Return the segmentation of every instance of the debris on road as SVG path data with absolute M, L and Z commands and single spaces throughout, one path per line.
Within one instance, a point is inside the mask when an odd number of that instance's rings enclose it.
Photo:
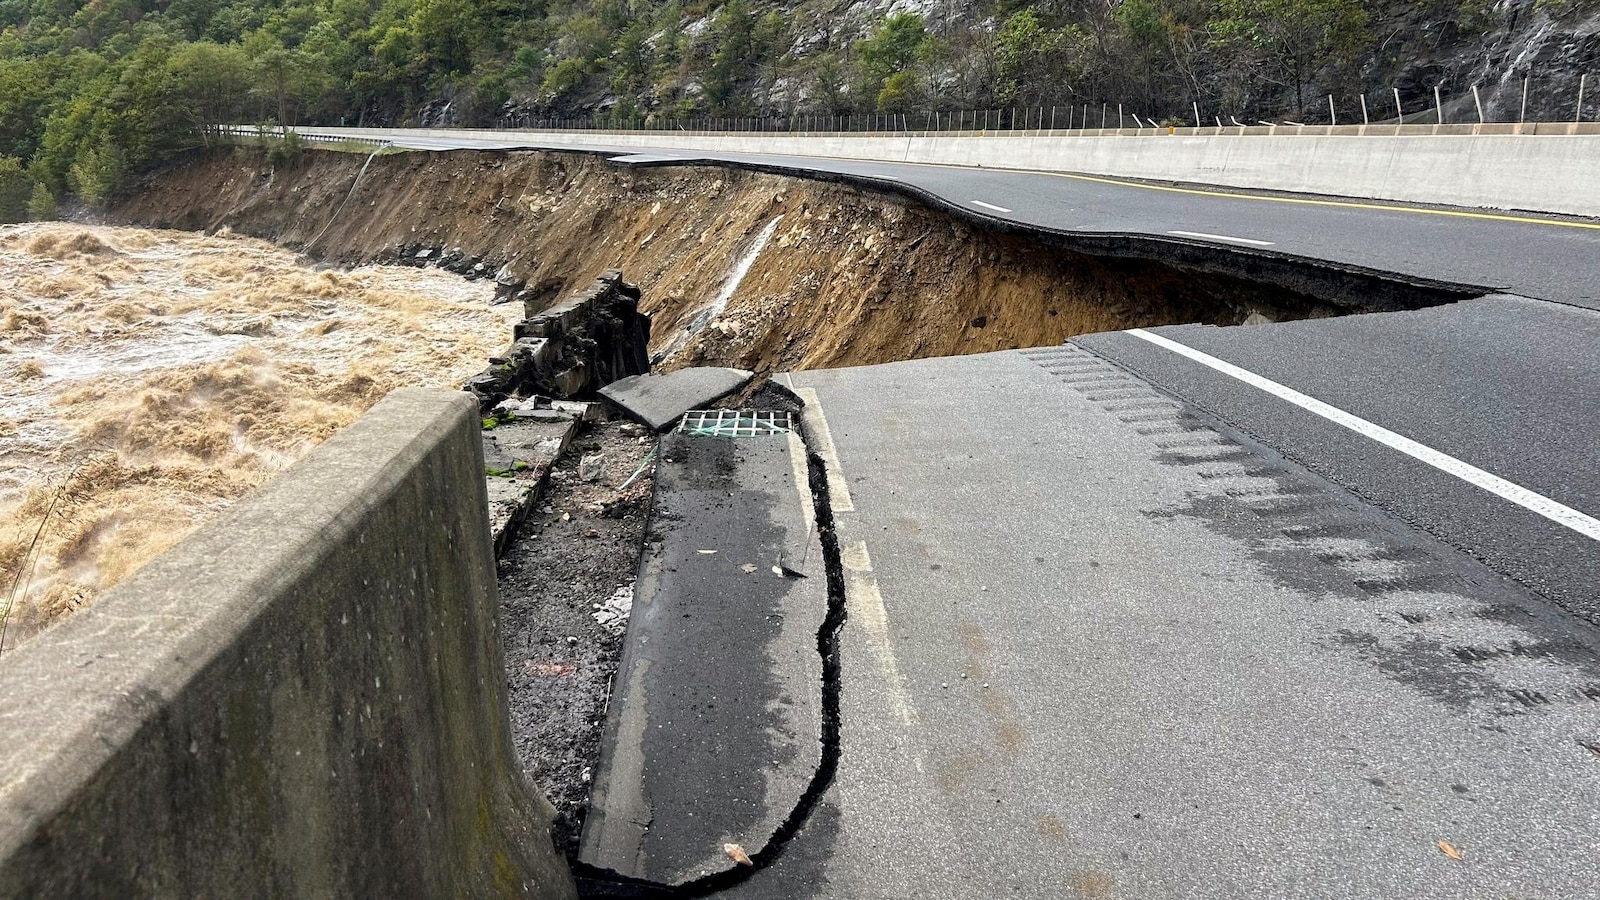
M 613 635 L 620 636 L 625 632 L 628 620 L 631 614 L 634 592 L 633 586 L 631 583 L 618 588 L 611 597 L 601 604 L 596 604 L 597 610 L 592 617 L 600 626 Z
M 654 476 L 649 465 L 626 491 L 616 485 L 655 448 L 624 432 L 618 422 L 580 425 L 579 444 L 608 458 L 608 471 L 592 482 L 580 478 L 581 459 L 569 452 L 550 471 L 547 490 L 510 542 L 500 561 L 501 615 L 513 741 L 521 767 L 558 810 L 553 836 L 559 849 L 573 854 L 593 780 L 612 677 L 620 654 L 637 560 L 644 537 Z
M 752 859 L 740 844 L 736 843 L 725 843 L 723 847 L 724 852 L 736 863 L 743 866 L 753 866 L 754 864 Z
M 750 370 L 716 367 L 689 367 L 663 375 L 643 374 L 620 379 L 600 389 L 600 393 L 620 411 L 658 431 L 666 430 L 691 410 L 704 408 L 746 386 L 755 377 Z

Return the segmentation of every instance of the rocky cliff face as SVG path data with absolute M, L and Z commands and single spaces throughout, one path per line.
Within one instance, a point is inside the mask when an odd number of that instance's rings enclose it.
M 735 78 L 737 96 L 711 103 L 713 71 L 695 61 L 713 56 L 723 40 L 729 4 L 687 6 L 677 28 L 656 28 L 645 42 L 645 52 L 684 60 L 656 71 L 647 84 L 592 77 L 584 85 L 557 95 L 527 96 L 506 105 L 504 124 L 551 118 L 591 120 L 619 113 L 625 118 L 770 117 L 781 128 L 795 115 L 874 111 L 916 112 L 1023 105 L 1124 103 L 1150 118 L 1190 121 L 1196 103 L 1208 123 L 1215 114 L 1328 122 L 1327 94 L 1333 93 L 1339 122 L 1360 121 L 1363 96 L 1372 121 L 1394 120 L 1396 89 L 1407 122 L 1437 121 L 1435 87 L 1447 122 L 1475 121 L 1479 103 L 1487 121 L 1571 121 L 1578 117 L 1579 79 L 1591 74 L 1581 117 L 1600 117 L 1600 1 L 1587 0 L 1307 0 L 1301 5 L 1352 8 L 1365 23 L 1351 48 L 1310 52 L 1303 84 L 1291 86 L 1280 72 L 1264 78 L 1284 52 L 1265 48 L 1256 71 L 1238 65 L 1238 46 L 1223 39 L 1223 4 L 1207 0 L 1083 0 L 1065 3 L 1019 3 L 1000 0 L 750 0 L 749 21 L 778 23 L 779 38 Z M 915 85 L 908 96 L 886 108 L 862 77 L 862 45 L 900 13 L 918 17 L 934 52 L 911 54 Z M 1131 12 L 1136 4 L 1163 18 L 1165 34 L 1152 38 Z M 1017 38 L 1015 15 L 1033 10 L 1045 29 Z M 1006 85 L 1008 66 L 1034 81 L 1019 93 Z M 1297 4 L 1244 1 L 1233 6 L 1296 9 Z M 562 53 L 559 40 L 546 48 L 553 60 Z
M 1385 82 L 1399 89 L 1410 121 L 1433 121 L 1433 86 L 1440 85 L 1447 121 L 1474 121 L 1477 115 L 1471 87 L 1478 86 L 1485 117 L 1491 121 L 1518 121 L 1523 114 L 1524 79 L 1527 83 L 1526 119 L 1530 121 L 1571 121 L 1579 117 L 1578 94 L 1582 75 L 1589 74 L 1582 120 L 1600 117 L 1600 4 L 1587 0 L 1495 0 L 1482 15 L 1442 15 L 1427 4 L 1395 4 L 1397 16 L 1378 27 L 1394 35 L 1393 47 L 1375 55 L 1370 64 L 1379 94 Z M 1393 117 L 1392 100 L 1383 109 L 1384 118 Z

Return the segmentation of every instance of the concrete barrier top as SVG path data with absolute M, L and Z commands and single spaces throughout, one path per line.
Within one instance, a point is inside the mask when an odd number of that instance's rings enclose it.
M 548 841 L 549 805 L 527 790 L 511 754 L 504 700 L 495 575 L 488 537 L 476 403 L 465 393 L 415 390 L 397 392 L 260 490 L 153 562 L 90 607 L 0 659 L 0 896 L 308 894 L 326 896 L 471 893 L 571 896 L 570 876 Z

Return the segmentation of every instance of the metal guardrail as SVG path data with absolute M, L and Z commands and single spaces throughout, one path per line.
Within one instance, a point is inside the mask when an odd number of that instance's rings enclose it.
M 270 138 L 281 139 L 291 132 L 300 140 L 313 143 L 337 144 L 348 143 L 366 144 L 376 147 L 386 146 L 392 142 L 361 136 L 347 136 L 320 134 L 314 132 L 305 132 L 297 128 L 285 128 L 281 126 L 226 126 L 221 129 L 221 133 L 227 136 L 265 139 Z
M 1410 136 L 1557 136 L 1600 135 L 1600 122 L 1564 123 L 1494 123 L 1409 125 L 1387 124 L 1353 125 L 1188 126 L 1128 128 L 1051 129 L 1047 128 L 938 130 L 896 129 L 843 131 L 686 129 L 648 128 L 461 127 L 411 128 L 404 130 L 433 130 L 490 134 L 534 134 L 547 133 L 613 135 L 669 134 L 701 137 L 784 136 L 819 138 L 851 138 L 901 136 L 932 138 L 949 137 L 1092 137 L 1313 136 L 1398 137 Z M 368 137 L 326 135 L 313 133 L 320 126 L 302 126 L 313 130 L 311 134 L 292 127 L 302 140 L 325 142 L 356 142 L 380 145 L 388 142 Z M 277 126 L 238 126 L 223 130 L 227 134 L 246 137 L 281 137 L 285 129 Z

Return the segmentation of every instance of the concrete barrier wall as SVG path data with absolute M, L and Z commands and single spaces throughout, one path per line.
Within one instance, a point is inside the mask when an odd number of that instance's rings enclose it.
M 1152 130 L 1104 135 L 1008 133 L 976 134 L 733 134 L 654 132 L 504 132 L 463 129 L 306 129 L 314 132 L 389 139 L 397 136 L 503 138 L 511 135 L 550 146 L 611 146 L 728 152 L 767 153 L 1052 171 L 1421 203 L 1522 210 L 1600 217 L 1600 134 L 1433 133 L 1481 130 L 1486 126 L 1443 126 L 1404 130 L 1429 132 L 1386 135 L 1359 127 L 1300 129 L 1296 133 L 1244 134 L 1205 129 Z
M 365 417 L 84 611 L 0 659 L 0 897 L 252 896 L 573 896 L 572 880 L 549 838 L 550 805 L 528 788 L 513 758 L 505 706 L 496 581 L 486 522 L 482 453 L 475 402 L 463 392 L 405 391 L 390 396 Z

